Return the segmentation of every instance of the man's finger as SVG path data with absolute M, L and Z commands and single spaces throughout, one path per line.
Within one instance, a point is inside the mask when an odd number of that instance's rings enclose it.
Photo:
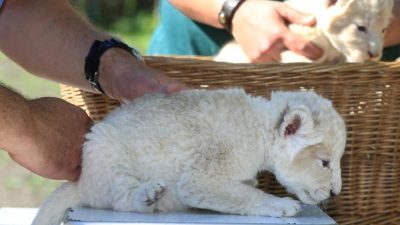
M 314 16 L 307 14 L 302 13 L 292 8 L 285 5 L 281 5 L 280 7 L 277 7 L 277 9 L 279 13 L 286 21 L 286 22 L 291 23 L 303 25 L 312 26 L 316 24 L 316 19 Z
M 312 42 L 304 40 L 304 39 L 290 32 L 288 32 L 285 36 L 283 40 L 286 47 L 290 50 L 296 53 L 304 56 L 310 59 L 315 60 L 321 57 L 323 53 L 321 49 L 314 45 Z
M 170 83 L 172 84 L 168 84 L 165 92 L 168 93 L 176 92 L 184 90 L 188 90 L 189 88 L 183 84 L 181 83 Z
M 276 42 L 267 49 L 262 49 L 260 55 L 255 59 L 251 61 L 255 63 L 276 62 L 279 62 L 280 60 L 280 55 L 282 51 L 285 47 L 282 41 L 280 40 Z

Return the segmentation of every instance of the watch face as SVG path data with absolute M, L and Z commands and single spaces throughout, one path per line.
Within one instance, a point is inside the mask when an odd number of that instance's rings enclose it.
M 218 20 L 220 24 L 225 25 L 226 23 L 226 18 L 225 13 L 221 11 L 222 12 L 219 12 L 218 16 Z

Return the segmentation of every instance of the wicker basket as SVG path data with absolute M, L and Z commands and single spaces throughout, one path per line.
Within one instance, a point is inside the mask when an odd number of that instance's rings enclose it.
M 215 88 L 237 86 L 243 87 L 251 94 L 268 96 L 271 90 L 288 90 L 311 89 L 332 100 L 336 109 L 345 119 L 347 125 L 348 135 L 347 147 L 342 162 L 343 187 L 340 195 L 328 203 L 327 212 L 336 219 L 339 224 L 400 224 L 400 63 L 392 63 L 344 64 L 340 65 L 312 64 L 265 64 L 261 65 L 229 64 L 200 60 L 157 57 L 146 57 L 147 64 L 158 69 L 190 86 L 197 88 Z M 100 119 L 119 103 L 100 95 L 84 92 L 74 88 L 62 86 L 62 94 L 65 99 L 85 109 L 94 120 Z M 259 180 L 261 189 L 281 196 L 285 192 L 270 174 L 261 174 Z

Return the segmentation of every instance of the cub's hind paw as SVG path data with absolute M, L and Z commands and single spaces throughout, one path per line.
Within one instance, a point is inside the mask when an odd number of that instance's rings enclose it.
M 149 183 L 145 183 L 140 186 L 138 191 L 134 200 L 134 204 L 137 211 L 146 213 L 150 213 L 154 212 L 155 206 L 155 204 L 163 195 L 165 193 L 166 187 L 162 182 L 147 182 Z
M 147 189 L 145 189 L 145 193 L 144 194 L 145 197 L 144 202 L 148 205 L 146 206 L 150 206 L 153 204 L 162 197 L 164 192 L 165 192 L 165 185 L 160 183 L 156 183 L 153 185 L 149 185 Z

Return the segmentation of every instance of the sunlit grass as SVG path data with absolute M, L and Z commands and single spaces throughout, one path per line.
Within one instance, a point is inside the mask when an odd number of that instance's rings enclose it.
M 38 176 L 30 172 L 13 162 L 5 151 L 1 150 L 0 151 L 0 207 L 37 207 L 43 200 L 47 196 L 60 184 L 60 182 L 47 179 Z
M 0 50 L 0 60 L 2 60 L 6 58 L 6 57 Z

